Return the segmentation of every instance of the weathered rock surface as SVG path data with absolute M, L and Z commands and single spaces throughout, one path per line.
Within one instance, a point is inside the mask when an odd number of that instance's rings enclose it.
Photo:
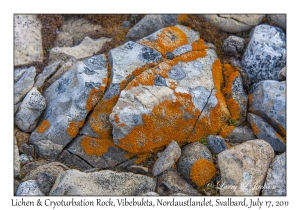
M 244 48 L 244 39 L 240 37 L 236 36 L 230 36 L 224 40 L 222 46 L 225 53 L 229 55 L 238 55 L 238 54 L 243 52 Z
M 180 176 L 177 171 L 172 170 L 168 170 L 170 171 L 165 171 L 163 174 L 158 177 L 156 191 L 159 195 L 164 196 L 173 195 L 171 194 L 178 193 L 182 193 L 193 196 L 200 195 L 200 193 L 196 190 L 181 177 Z
M 210 161 L 212 161 L 212 156 L 210 152 L 207 147 L 202 144 L 198 142 L 194 142 L 187 145 L 182 148 L 181 156 L 178 161 L 177 163 L 177 167 L 178 171 L 182 174 L 185 179 L 191 183 L 192 183 L 191 179 L 190 178 L 190 170 L 193 164 L 199 159 L 206 159 Z
M 227 149 L 227 147 L 224 140 L 221 136 L 211 135 L 210 134 L 207 138 L 208 149 L 213 153 L 216 154 L 218 154 L 223 151 Z
M 267 196 L 286 196 L 286 153 L 283 153 L 283 154 L 276 156 L 273 161 L 268 171 L 264 186 L 265 187 L 262 192 L 262 195 Z
M 40 190 L 37 184 L 36 180 L 27 180 L 29 181 L 22 182 L 19 186 L 16 192 L 16 196 L 44 196 L 44 195 Z
M 23 98 L 27 93 L 33 87 L 35 75 L 36 75 L 36 71 L 35 67 L 30 67 L 28 68 L 19 68 L 14 70 L 14 104 L 16 104 L 22 100 Z
M 251 31 L 249 44 L 248 45 L 242 59 L 241 64 L 243 68 L 248 74 L 250 80 L 254 83 L 264 80 L 278 80 L 278 73 L 286 64 L 286 37 L 284 33 L 280 28 L 268 25 L 263 24 L 258 26 L 257 26 Z
M 34 85 L 34 87 L 36 87 L 38 89 L 42 88 L 45 82 L 50 76 L 51 78 L 51 75 L 55 74 L 55 72 L 61 67 L 61 63 L 62 62 L 58 61 L 51 64 L 44 68 L 42 72 L 37 76 L 36 81 Z
M 261 14 L 249 14 L 245 15 L 241 14 L 236 14 L 232 15 L 228 14 L 206 15 L 202 14 L 204 15 L 199 15 L 202 17 L 207 21 L 214 25 L 220 29 L 226 32 L 232 33 L 236 33 L 248 30 L 257 25 L 261 22 L 265 15 Z
M 221 180 L 223 185 L 220 191 L 220 195 L 231 196 L 235 195 L 242 196 L 248 195 L 255 196 L 259 195 L 260 190 L 266 176 L 269 166 L 271 162 L 274 157 L 274 152 L 271 146 L 267 142 L 263 140 L 258 139 L 256 140 L 251 140 L 239 145 L 233 147 L 222 152 L 218 156 L 218 162 L 221 174 Z
M 21 168 L 20 167 L 19 152 L 19 150 L 17 144 L 16 138 L 14 138 L 14 177 L 18 177 L 20 173 Z
M 133 166 L 129 166 L 127 169 L 128 172 L 131 172 L 137 174 L 147 175 L 148 173 L 148 168 L 146 167 L 141 166 L 137 165 L 131 165 Z
M 34 87 L 27 93 L 27 94 L 23 100 L 15 116 L 15 123 L 22 131 L 27 132 L 32 132 L 36 127 L 39 119 L 42 113 L 46 107 L 46 101 L 45 99 L 38 90 Z
M 229 142 L 234 143 L 242 143 L 246 141 L 256 139 L 256 135 L 255 137 L 254 133 L 250 127 L 246 126 L 239 126 L 237 127 L 236 127 L 230 132 L 228 136 L 225 137 Z
M 38 186 L 41 192 L 45 194 L 45 195 L 49 195 L 49 193 L 55 181 L 55 179 L 50 175 L 48 173 L 42 172 L 43 173 L 39 173 L 36 180 Z
M 69 33 L 63 32 L 59 32 L 56 37 L 54 44 L 54 47 L 70 47 L 74 46 L 73 43 L 73 38 Z
M 18 147 L 22 145 L 23 144 L 28 144 L 30 134 L 28 133 L 22 132 L 21 130 L 17 129 L 16 128 L 15 136 L 17 143 Z
M 27 154 L 25 155 L 33 157 L 35 156 L 34 147 L 32 145 L 22 144 L 19 148 L 20 153 Z
M 49 63 L 53 63 L 58 61 L 62 61 L 65 62 L 72 57 L 78 60 L 79 60 L 92 56 L 96 53 L 101 50 L 105 43 L 111 41 L 111 38 L 106 38 L 104 37 L 94 40 L 88 37 L 85 37 L 82 42 L 78 45 L 73 47 L 56 47 L 51 49 L 50 52 L 49 59 Z
M 262 81 L 254 85 L 252 95 L 251 97 L 252 99 L 249 111 L 261 117 L 269 123 L 278 133 L 284 137 L 286 134 L 286 82 L 284 81 L 281 82 L 268 80 L 266 81 Z
M 155 161 L 152 172 L 154 176 L 157 176 L 161 174 L 162 172 L 167 170 L 171 168 L 180 157 L 181 153 L 181 150 L 177 142 L 173 141 L 171 141 L 171 142 L 165 150 L 159 155 L 157 160 Z
M 286 146 L 285 141 L 269 124 L 260 117 L 256 115 L 249 113 L 248 114 L 247 119 L 252 128 L 253 131 L 257 138 L 262 139 L 268 142 L 272 147 L 275 152 L 285 152 L 286 150 Z
M 38 154 L 47 159 L 55 159 L 62 150 L 77 134 L 79 130 L 83 125 L 86 117 L 89 112 L 103 95 L 107 84 L 107 74 L 106 61 L 103 55 L 96 55 L 79 62 L 75 65 L 49 87 L 43 94 L 47 103 L 47 107 L 41 117 L 39 125 L 31 134 L 29 142 L 34 145 Z
M 284 29 L 286 29 L 286 15 L 284 14 L 270 14 L 269 16 L 268 14 L 268 19 L 272 21 L 271 22 Z
M 42 39 L 41 30 L 42 26 L 41 23 L 37 17 L 37 15 L 14 15 L 14 66 L 30 65 L 34 62 L 43 62 L 43 52 Z
M 286 80 L 286 67 L 285 67 L 281 69 L 278 74 L 278 79 L 279 81 L 283 81 Z
M 29 156 L 25 154 L 20 154 L 19 159 L 21 167 L 26 164 L 33 160 L 33 157 Z
M 133 174 L 134 173 L 118 173 L 108 170 L 98 172 L 90 173 L 83 173 L 76 170 L 70 170 L 59 175 L 52 189 L 51 188 L 50 196 L 61 195 L 80 195 L 87 196 L 91 195 L 98 196 L 132 196 L 137 195 L 144 194 L 148 192 L 153 192 L 155 189 L 156 183 L 155 179 L 146 176 Z
M 79 157 L 78 156 L 71 153 L 66 150 L 63 150 L 56 160 L 64 164 L 70 168 L 74 168 L 79 170 L 82 171 L 88 170 L 93 168 L 92 167 L 92 166 L 85 162 L 87 161 L 83 160 Z
M 44 165 L 48 163 L 48 161 L 44 160 L 37 160 L 39 161 L 30 162 L 25 165 L 21 168 L 20 174 L 20 178 L 23 178 L 26 174 L 35 169 L 39 167 L 40 166 Z

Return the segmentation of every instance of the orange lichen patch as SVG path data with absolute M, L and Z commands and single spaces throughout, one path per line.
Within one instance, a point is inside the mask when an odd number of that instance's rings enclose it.
M 80 128 L 83 126 L 84 122 L 84 120 L 77 122 L 70 122 L 70 123 L 67 129 L 67 133 L 73 138 L 76 137 L 77 133 L 78 133 Z
M 233 146 L 229 145 L 226 141 L 225 144 L 226 145 L 228 149 L 232 147 Z
M 218 59 L 216 60 L 215 60 L 212 66 L 212 71 L 213 79 L 216 90 L 220 91 L 222 86 L 223 86 L 223 78 L 222 69 L 222 65 L 219 59 Z
M 252 103 L 253 97 L 252 93 L 251 95 L 250 93 L 248 96 L 248 106 L 250 107 Z
M 108 139 L 93 138 L 88 136 L 85 136 L 82 138 L 81 145 L 86 154 L 90 156 L 94 155 L 96 156 L 100 156 L 107 152 L 109 147 L 114 146 L 114 144 L 112 140 Z
M 224 138 L 226 138 L 229 134 L 230 136 L 231 131 L 236 127 L 234 126 L 227 125 L 222 128 L 220 133 L 218 134 L 220 135 Z
M 43 120 L 41 124 L 39 126 L 37 130 L 37 133 L 42 133 L 49 129 L 50 125 L 49 121 L 47 120 Z
M 192 97 L 192 95 L 187 93 L 182 93 L 174 92 L 174 94 L 176 97 L 176 101 L 184 108 L 186 112 L 195 116 L 199 116 L 200 114 L 200 110 L 196 109 L 193 102 Z
M 90 93 L 86 102 L 86 110 L 89 111 L 94 107 L 100 98 L 101 94 L 105 93 L 104 92 L 103 88 L 100 87 L 99 89 L 95 88 L 91 89 Z
M 286 139 L 281 136 L 276 132 L 275 131 L 275 136 L 280 139 L 285 143 L 286 143 Z
M 136 78 L 136 79 L 141 85 L 146 86 L 154 86 L 154 83 L 156 76 L 153 72 L 146 71 L 148 72 L 143 72 L 142 74 L 137 77 Z
M 126 159 L 129 159 L 135 156 L 135 154 L 127 153 L 124 155 Z
M 122 123 L 117 126 L 123 127 L 126 125 L 123 123 Z
M 216 169 L 213 163 L 205 159 L 199 159 L 191 166 L 190 175 L 191 180 L 198 186 L 202 186 L 209 182 L 216 174 Z
M 128 90 L 132 88 L 133 87 L 139 86 L 139 82 L 135 79 L 133 80 L 126 86 L 125 90 Z
M 240 106 L 237 102 L 236 100 L 231 97 L 227 100 L 227 105 L 233 120 L 239 120 L 240 114 Z
M 173 59 L 173 62 L 178 62 L 175 65 L 180 61 L 183 62 L 188 62 L 193 61 L 199 58 L 205 57 L 206 55 L 206 50 L 202 50 L 198 51 L 194 51 L 188 52 L 177 57 Z
M 178 15 L 177 18 L 178 22 L 180 22 L 180 23 L 187 20 L 188 18 L 188 14 L 181 14 L 183 15 Z
M 192 50 L 195 51 L 199 51 L 204 50 L 209 48 L 208 46 L 204 44 L 204 40 L 199 38 L 198 41 L 193 42 L 192 45 Z
M 253 131 L 256 136 L 260 131 L 257 125 L 253 122 L 252 121 L 251 126 Z
M 169 83 L 168 87 L 174 90 L 176 89 L 177 85 L 177 83 L 175 82 L 169 82 Z
M 115 123 L 119 124 L 120 120 L 118 115 L 116 114 L 115 113 L 114 118 Z
M 175 26 L 171 26 L 163 29 L 162 30 L 160 34 L 159 33 L 157 39 L 153 41 L 145 40 L 140 40 L 138 43 L 149 47 L 154 49 L 158 51 L 162 54 L 164 55 L 168 52 L 172 52 L 177 48 L 183 45 L 188 44 L 188 40 L 186 34 L 178 28 Z
M 224 64 L 224 70 L 225 82 L 225 86 L 222 90 L 222 92 L 226 95 L 230 95 L 232 92 L 232 85 L 234 81 L 239 75 L 240 74 L 238 68 L 234 68 L 229 64 Z
M 142 73 L 146 70 L 150 69 L 156 66 L 158 64 L 153 62 L 152 63 L 148 63 L 144 65 L 141 67 L 136 68 L 132 73 L 133 76 L 136 77 Z
M 139 164 L 146 160 L 148 158 L 152 156 L 152 153 L 143 153 L 145 154 L 141 154 L 137 155 L 137 158 L 134 163 L 137 164 Z

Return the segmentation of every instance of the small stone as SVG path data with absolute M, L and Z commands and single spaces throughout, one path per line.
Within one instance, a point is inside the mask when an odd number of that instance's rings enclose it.
M 286 80 L 286 67 L 285 67 L 281 69 L 278 74 L 278 79 L 279 81 L 283 81 Z
M 227 149 L 227 147 L 224 140 L 221 136 L 211 135 L 210 134 L 207 138 L 208 148 L 212 153 L 217 154 L 218 154 L 223 151 Z
M 18 130 L 15 135 L 15 139 L 16 137 L 18 147 L 19 147 L 23 144 L 27 144 L 29 143 L 29 139 L 30 135 L 31 134 L 23 132 L 19 130 Z
M 36 180 L 37 182 L 37 184 L 42 193 L 46 194 L 44 195 L 49 195 L 49 193 L 55 181 L 55 179 L 50 175 L 48 173 L 42 172 L 43 173 L 39 173 Z
M 236 36 L 230 36 L 223 41 L 223 46 L 222 46 L 225 53 L 227 53 L 229 55 L 237 55 L 243 52 L 244 48 L 244 39 L 240 37 Z
M 123 27 L 126 28 L 130 28 L 130 21 L 123 21 Z
M 27 180 L 29 181 L 22 182 L 19 186 L 16 192 L 16 196 L 44 196 L 44 195 L 39 188 L 36 180 Z
M 256 137 L 253 132 L 252 129 L 247 126 L 240 126 L 236 127 L 231 131 L 229 135 L 224 138 L 229 141 L 231 143 L 242 143 L 246 141 L 256 139 Z
M 21 154 L 19 157 L 21 167 L 22 166 L 28 163 L 34 159 L 30 156 L 25 155 L 27 154 Z
M 168 60 L 173 60 L 174 58 L 174 54 L 170 52 L 168 52 L 167 51 L 166 56 Z
M 33 145 L 23 144 L 19 147 L 19 151 L 24 154 L 28 156 L 34 157 L 35 155 L 34 149 Z

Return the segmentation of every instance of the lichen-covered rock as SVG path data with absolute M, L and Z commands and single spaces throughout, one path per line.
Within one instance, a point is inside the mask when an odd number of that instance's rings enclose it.
M 181 177 L 180 176 L 175 170 L 169 170 L 167 171 L 166 171 L 158 177 L 156 191 L 159 195 L 164 196 L 173 195 L 171 194 L 178 193 L 182 193 L 193 196 L 200 195 L 200 193 L 196 190 Z
M 44 196 L 44 195 L 40 190 L 37 184 L 37 181 L 35 180 L 27 180 L 29 181 L 22 182 L 19 186 L 16 192 L 16 196 Z
M 233 14 L 235 15 L 227 14 L 221 14 L 211 15 L 213 14 L 206 15 L 202 14 L 200 16 L 210 23 L 214 25 L 220 29 L 226 32 L 232 33 L 236 33 L 248 30 L 257 25 L 261 22 L 265 15 L 261 14 Z
M 67 149 L 67 151 L 80 157 L 86 161 L 95 168 L 99 168 L 103 169 L 113 167 L 127 160 L 127 152 L 115 146 L 110 139 L 94 138 L 95 137 L 85 136 L 80 135 L 75 138 Z
M 171 142 L 165 150 L 159 155 L 157 160 L 155 161 L 152 172 L 154 176 L 158 176 L 159 175 L 164 171 L 170 169 L 180 157 L 181 153 L 181 150 L 177 142 L 173 141 L 171 141 Z
M 262 186 L 268 170 L 270 164 L 274 157 L 274 152 L 271 146 L 264 140 L 257 139 L 255 140 L 251 140 L 239 145 L 233 147 L 222 152 L 218 156 L 218 162 L 221 174 L 222 187 L 220 190 L 220 195 L 227 196 L 235 196 L 233 195 L 243 196 L 248 195 L 255 196 L 259 195 Z
M 14 177 L 18 177 L 20 173 L 21 168 L 20 167 L 19 152 L 19 150 L 17 144 L 16 138 L 14 138 Z
M 247 119 L 252 128 L 253 131 L 257 138 L 262 139 L 266 141 L 271 145 L 275 152 L 285 152 L 286 150 L 286 146 L 285 141 L 269 124 L 260 117 L 256 115 L 249 113 L 248 114 Z
M 37 16 L 38 15 L 14 15 L 14 66 L 30 65 L 34 62 L 43 62 L 43 55 L 42 36 L 41 31 L 42 25 Z
M 248 45 L 242 59 L 241 64 L 243 68 L 248 74 L 250 80 L 254 83 L 264 80 L 278 80 L 278 73 L 286 64 L 286 37 L 284 33 L 280 28 L 268 25 L 263 24 L 258 26 L 257 26 L 251 31 L 249 44 Z
M 65 62 L 72 57 L 78 60 L 86 58 L 92 56 L 96 53 L 101 50 L 105 43 L 111 41 L 111 38 L 106 38 L 104 37 L 94 40 L 88 37 L 85 37 L 82 42 L 78 45 L 73 47 L 56 47 L 51 49 L 50 52 L 49 59 L 49 63 L 58 62 L 56 61 L 61 61 Z
M 30 67 L 28 68 L 18 68 L 14 70 L 14 104 L 16 104 L 21 101 L 26 94 L 30 91 L 34 84 L 35 74 L 36 76 L 36 71 L 35 67 Z
M 266 81 L 262 81 L 252 86 L 253 90 L 251 97 L 250 95 L 251 101 L 249 111 L 261 117 L 269 123 L 281 136 L 285 137 L 286 133 L 286 82 L 284 81 L 281 82 L 268 80 Z
M 42 172 L 43 173 L 39 173 L 36 180 L 38 186 L 41 192 L 45 194 L 45 195 L 49 195 L 49 193 L 55 181 L 55 179 L 50 175 L 48 173 Z
M 74 168 L 80 170 L 80 171 L 84 171 L 87 170 L 92 169 L 92 166 L 87 163 L 87 162 L 76 155 L 75 155 L 71 153 L 66 150 L 63 150 L 56 160 L 64 164 L 70 168 Z
M 286 67 L 285 67 L 281 69 L 278 74 L 278 79 L 279 81 L 283 81 L 286 80 Z
M 286 153 L 283 153 L 283 154 L 276 156 L 273 161 L 268 171 L 264 186 L 264 188 L 262 192 L 262 195 L 267 196 L 286 196 Z
M 253 130 L 250 127 L 246 126 L 236 126 L 225 138 L 225 139 L 232 143 L 242 143 L 246 141 L 256 139 L 256 135 L 255 137 Z
M 50 196 L 60 196 L 64 195 L 73 196 L 77 195 L 88 196 L 134 196 L 143 194 L 155 191 L 156 182 L 155 179 L 143 175 L 139 175 L 131 173 L 117 173 L 109 170 L 105 170 L 98 172 L 90 173 L 86 173 L 80 172 L 76 170 L 69 170 L 59 175 L 52 189 L 51 188 Z
M 88 113 L 103 95 L 106 88 L 108 77 L 107 79 L 108 74 L 106 66 L 106 60 L 104 55 L 96 55 L 79 62 L 75 65 L 49 87 L 43 94 L 47 103 L 47 107 L 41 117 L 39 125 L 31 134 L 29 142 L 34 145 L 38 154 L 47 159 L 55 159 L 62 150 L 77 134 L 79 130 L 83 125 L 86 117 Z
M 39 119 L 42 113 L 46 107 L 46 101 L 45 99 L 37 89 L 37 88 L 33 87 L 27 94 L 23 100 L 15 116 L 15 123 L 22 131 L 27 132 L 32 132 L 36 127 Z
M 177 168 L 178 170 L 183 176 L 187 181 L 192 182 L 190 178 L 190 171 L 193 164 L 199 159 L 205 159 L 209 161 L 212 161 L 212 156 L 210 152 L 207 147 L 202 144 L 198 142 L 194 142 L 187 145 L 182 148 L 181 156 L 178 161 L 177 164 Z
M 224 139 L 220 136 L 213 135 L 209 135 L 207 138 L 208 149 L 213 153 L 216 154 L 218 154 L 223 151 L 227 149 L 226 143 L 225 143 Z
M 37 76 L 36 81 L 34 85 L 34 87 L 36 87 L 38 89 L 42 88 L 44 84 L 51 75 L 55 74 L 55 72 L 61 67 L 61 63 L 62 62 L 58 61 L 51 64 L 44 68 L 42 72 Z
M 286 29 L 286 14 L 270 14 L 269 16 L 268 14 L 268 19 L 273 23 L 278 26 L 284 29 Z
M 181 20 L 182 20 L 186 17 L 182 15 L 166 14 L 167 15 L 159 14 L 149 14 L 151 15 L 147 15 L 142 19 L 135 25 L 130 29 L 126 36 L 127 39 L 130 40 L 134 41 L 149 35 L 150 34 L 160 29 L 165 27 L 174 25 L 179 24 Z
M 240 37 L 236 36 L 230 36 L 224 40 L 222 46 L 225 53 L 229 55 L 237 55 L 243 52 L 244 48 L 244 39 Z

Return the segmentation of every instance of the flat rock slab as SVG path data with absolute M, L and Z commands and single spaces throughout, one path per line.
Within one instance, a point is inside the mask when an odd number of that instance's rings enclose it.
M 257 26 L 251 31 L 249 44 L 248 45 L 242 59 L 241 64 L 243 68 L 248 74 L 250 80 L 254 83 L 264 80 L 278 80 L 278 73 L 286 64 L 286 37 L 284 33 L 280 28 L 268 25 L 263 24 L 258 26 Z
M 19 186 L 16 192 L 16 196 L 44 196 L 44 195 L 39 188 L 36 180 L 27 180 L 29 181 L 22 182 Z
M 232 33 L 236 33 L 248 30 L 257 25 L 261 22 L 265 15 L 259 14 L 255 14 L 241 15 L 237 14 L 233 15 L 225 14 L 219 14 L 215 15 L 199 15 L 202 17 L 207 21 L 222 30 L 226 32 Z
M 142 175 L 139 175 L 131 173 L 118 173 L 108 170 L 98 172 L 90 173 L 86 173 L 80 172 L 76 170 L 70 170 L 66 172 L 61 174 L 60 174 L 50 192 L 50 196 L 59 196 L 66 195 L 71 196 L 76 196 L 80 195 L 85 196 L 134 196 L 143 194 L 155 191 L 156 181 L 155 179 Z
M 106 60 L 103 54 L 87 58 L 84 60 L 79 62 L 70 69 L 47 89 L 42 93 L 47 102 L 47 107 L 41 117 L 39 125 L 31 134 L 29 142 L 35 146 L 39 155 L 47 159 L 55 159 L 62 150 L 77 134 L 79 130 L 83 125 L 86 117 L 89 112 L 103 95 L 106 88 L 108 72 L 106 66 Z
M 38 15 L 14 15 L 14 66 L 30 65 L 34 62 L 43 62 L 43 55 L 42 36 L 41 31 L 42 25 L 37 16 Z
M 271 146 L 267 142 L 263 140 L 258 139 L 256 140 L 251 140 L 239 145 L 233 147 L 222 152 L 218 156 L 218 162 L 221 174 L 222 187 L 220 190 L 220 195 L 227 196 L 243 196 L 248 195 L 255 196 L 259 195 L 262 186 L 268 170 L 270 164 L 274 157 L 274 152 Z

